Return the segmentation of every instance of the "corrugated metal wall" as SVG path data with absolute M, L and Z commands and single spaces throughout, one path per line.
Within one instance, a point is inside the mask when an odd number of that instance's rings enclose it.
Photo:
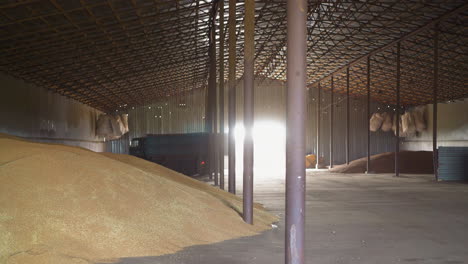
M 269 79 L 256 79 L 254 85 L 255 85 L 254 98 L 254 110 L 255 120 L 275 120 L 284 123 L 286 116 L 286 85 L 282 82 Z M 237 89 L 237 122 L 242 122 L 243 118 L 243 83 L 242 80 L 238 82 Z M 227 121 L 227 105 L 225 111 Z
M 346 112 L 347 100 L 345 95 L 335 94 L 333 106 L 331 104 L 331 93 L 327 92 L 321 91 L 321 98 L 320 107 L 321 111 L 320 120 L 320 151 L 319 156 L 324 158 L 325 164 L 329 164 L 330 160 L 330 109 L 334 106 L 334 121 L 333 138 L 334 144 L 333 148 L 334 154 L 334 164 L 342 164 L 346 162 Z M 365 157 L 367 153 L 367 123 L 366 98 L 356 98 L 350 97 L 350 160 L 354 160 L 360 158 Z M 310 88 L 308 92 L 308 119 L 306 139 L 306 151 L 310 154 L 316 154 L 317 150 L 317 134 L 316 130 L 317 118 L 316 113 L 318 97 L 318 89 L 314 88 Z M 386 132 L 379 131 L 371 133 L 371 155 L 375 154 L 394 151 L 395 147 L 395 136 L 390 132 Z M 384 110 L 388 106 L 372 102 L 371 105 L 371 113 Z M 394 108 L 388 108 L 392 113 Z
M 108 142 L 109 151 L 120 153 L 127 153 L 129 140 L 149 134 L 201 132 L 204 130 L 205 91 L 199 90 L 177 97 L 172 97 L 157 103 L 128 110 L 130 131 L 128 136 L 116 141 Z M 266 79 L 262 80 L 258 79 L 255 82 L 255 121 L 272 120 L 285 124 L 286 108 L 286 86 L 283 82 Z M 350 160 L 366 156 L 367 123 L 365 98 L 352 98 L 350 104 Z M 342 95 L 335 95 L 334 114 L 334 164 L 340 164 L 345 162 L 346 110 L 346 97 Z M 325 162 L 329 164 L 330 116 L 330 92 L 322 91 L 321 112 L 321 156 L 325 157 Z M 316 154 L 316 108 L 318 89 L 311 88 L 308 92 L 308 122 L 307 127 L 306 152 Z M 377 132 L 371 134 L 371 150 L 372 154 L 390 151 L 394 151 L 394 137 L 392 133 Z M 239 80 L 237 88 L 237 121 L 242 123 L 243 107 L 243 83 Z M 371 112 L 387 107 L 376 103 L 371 103 Z M 227 104 L 225 104 L 225 126 L 227 132 Z
M 138 107 L 117 111 L 123 112 L 128 114 L 129 132 L 120 139 L 107 142 L 107 151 L 117 153 L 128 153 L 129 141 L 134 138 L 142 137 L 148 134 L 190 133 L 193 132 L 203 132 L 205 119 L 205 90 L 197 90 L 175 97 L 169 97 L 159 102 Z
M 468 181 L 468 147 L 442 147 L 444 146 L 438 148 L 438 159 L 439 163 L 438 172 L 438 176 L 439 180 L 448 181 Z
M 437 146 L 468 147 L 468 98 L 457 102 L 440 103 L 438 104 L 437 141 Z M 433 119 L 433 105 L 428 105 L 427 112 L 427 130 L 414 136 L 405 138 L 402 143 L 402 149 L 411 151 L 418 150 L 432 151 Z
M 103 139 L 96 136 L 96 119 L 101 112 L 91 107 L 61 95 L 57 94 L 35 85 L 2 73 L 0 73 L 0 82 L 3 89 L 0 98 L 0 133 L 5 133 L 21 137 L 32 141 L 49 143 L 64 144 L 73 146 L 77 146 L 100 152 L 105 150 L 105 145 Z

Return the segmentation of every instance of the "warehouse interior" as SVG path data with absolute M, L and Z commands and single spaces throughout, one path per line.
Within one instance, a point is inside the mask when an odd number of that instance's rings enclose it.
M 468 3 L 464 0 L 357 0 L 242 0 L 10 0 L 0 3 L 0 85 L 0 264 L 86 264 L 90 263 L 149 264 L 284 263 L 288 264 L 369 263 L 468 263 L 468 85 Z M 177 169 L 197 155 L 190 168 Z M 185 153 L 182 144 L 190 141 L 190 149 Z

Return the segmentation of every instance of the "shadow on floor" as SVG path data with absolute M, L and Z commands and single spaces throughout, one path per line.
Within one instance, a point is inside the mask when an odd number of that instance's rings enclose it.
M 390 264 L 394 263 L 413 264 L 459 264 L 468 263 L 468 189 L 466 184 L 446 183 L 435 182 L 432 175 L 415 175 L 397 178 L 391 175 L 335 174 L 324 172 L 308 172 L 306 202 L 306 263 L 315 264 Z M 235 239 L 213 244 L 188 247 L 174 254 L 152 257 L 122 258 L 118 264 L 284 264 L 284 218 L 276 229 L 270 230 L 256 236 Z M 255 200 L 263 204 L 275 214 L 282 214 L 284 210 L 284 181 L 256 182 Z
M 284 262 L 283 242 L 284 232 L 283 228 L 277 228 L 272 230 L 266 231 L 259 235 L 250 237 L 246 237 L 212 244 L 188 247 L 178 253 L 160 256 L 150 257 L 123 258 L 116 264 L 245 264 L 252 263 L 279 264 Z

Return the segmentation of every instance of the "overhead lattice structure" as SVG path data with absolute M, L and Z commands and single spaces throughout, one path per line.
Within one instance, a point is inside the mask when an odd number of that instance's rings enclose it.
M 12 1 L 1 6 L 1 70 L 105 111 L 111 110 L 123 105 L 140 105 L 177 92 L 176 88 L 195 89 L 203 87 L 206 82 L 208 55 L 208 26 L 209 14 L 212 4 L 208 1 L 130 1 L 62 0 L 36 1 Z
M 210 1 L 182 0 L 99 0 L 75 0 L 32 0 L 4 2 L 0 7 L 1 27 L 1 66 L 0 70 L 105 111 L 112 111 L 122 106 L 134 106 L 154 102 L 164 97 L 194 89 L 201 89 L 207 86 L 210 15 L 216 5 Z M 309 1 L 307 68 L 309 86 L 330 89 L 332 75 L 334 80 L 334 91 L 344 93 L 346 89 L 346 72 L 349 67 L 350 91 L 351 96 L 366 95 L 367 57 L 370 53 L 371 92 L 374 100 L 395 104 L 396 44 L 401 39 L 401 93 L 403 106 L 430 103 L 432 98 L 434 59 L 434 35 L 438 34 L 439 56 L 439 102 L 468 97 L 467 79 L 468 67 L 467 4 L 465 0 L 410 1 L 406 0 L 346 1 L 315 1 Z M 255 72 L 258 77 L 286 80 L 286 1 L 280 0 L 256 0 Z M 237 76 L 241 79 L 243 72 L 243 1 L 237 4 Z M 228 0 L 224 0 L 226 22 L 228 17 Z M 228 73 L 228 52 L 225 52 L 225 69 Z M 229 35 L 228 27 L 225 23 L 225 40 Z M 217 26 L 217 39 L 219 40 L 219 26 Z
M 434 35 L 437 30 L 439 46 L 439 102 L 468 97 L 468 35 L 466 30 L 468 23 L 468 4 L 464 1 L 309 1 L 307 68 L 309 87 L 317 87 L 320 82 L 322 89 L 331 89 L 331 76 L 337 79 L 334 83 L 334 92 L 346 93 L 346 69 L 350 67 L 350 95 L 355 96 L 364 96 L 367 92 L 367 56 L 371 55 L 371 87 L 372 99 L 380 102 L 396 104 L 396 45 L 399 40 L 401 44 L 401 105 L 418 105 L 432 102 L 434 58 Z M 273 79 L 286 80 L 286 5 L 284 1 L 271 1 L 257 5 L 256 40 L 256 74 Z M 238 77 L 242 76 L 242 59 L 237 65 Z M 240 48 L 242 54 L 243 38 L 240 34 Z

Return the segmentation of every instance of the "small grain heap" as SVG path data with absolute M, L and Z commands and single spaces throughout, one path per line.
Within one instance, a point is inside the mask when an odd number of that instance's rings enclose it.
M 0 264 L 81 264 L 98 262 L 112 263 L 123 257 L 152 256 L 172 253 L 191 245 L 211 243 L 243 236 L 253 235 L 269 228 L 276 218 L 268 213 L 258 204 L 255 208 L 255 225 L 244 224 L 240 216 L 242 203 L 238 197 L 149 162 L 125 155 L 95 153 L 81 148 L 59 145 L 32 143 L 0 134 Z
M 430 174 L 434 173 L 433 166 L 433 160 L 432 162 L 433 155 L 431 151 L 402 151 L 399 153 L 400 161 L 400 173 L 417 174 Z M 387 152 L 379 154 L 372 155 L 370 161 L 372 173 L 393 173 L 395 170 L 395 152 Z M 340 173 L 365 173 L 367 169 L 367 157 L 357 159 L 350 162 L 349 165 L 345 164 L 335 166 L 329 171 Z

